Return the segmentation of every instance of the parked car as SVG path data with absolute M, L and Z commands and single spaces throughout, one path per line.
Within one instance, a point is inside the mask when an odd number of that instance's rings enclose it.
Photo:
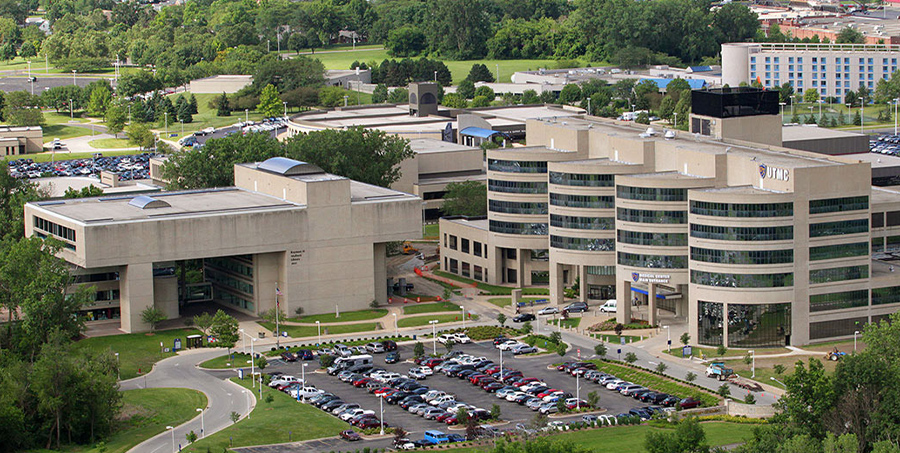
M 368 343 L 365 347 L 366 351 L 373 354 L 377 353 L 381 353 L 385 352 L 385 350 L 384 346 L 380 343 Z
M 382 340 L 381 344 L 385 351 L 396 351 L 398 348 L 396 342 L 392 340 Z
M 699 407 L 702 403 L 701 401 L 688 397 L 689 398 L 685 398 L 680 401 L 680 405 L 682 409 L 689 409 Z
M 530 346 L 526 344 L 518 345 L 512 349 L 513 354 L 516 355 L 534 353 L 538 351 L 535 347 Z
M 543 308 L 537 312 L 540 315 L 546 315 L 559 313 L 559 309 L 556 307 L 547 307 Z
M 535 315 L 528 313 L 523 313 L 518 315 L 513 318 L 513 322 L 520 322 L 533 321 L 536 319 Z
M 357 441 L 361 440 L 361 438 L 359 434 L 352 430 L 345 430 L 340 433 L 340 437 L 348 441 Z
M 565 307 L 564 310 L 570 313 L 581 312 L 588 311 L 588 305 L 584 302 L 573 302 Z

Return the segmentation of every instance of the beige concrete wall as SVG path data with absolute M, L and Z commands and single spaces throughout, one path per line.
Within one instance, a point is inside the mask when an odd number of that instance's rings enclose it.
M 162 277 L 153 277 L 153 286 L 154 306 L 159 309 L 165 314 L 167 319 L 177 318 L 179 316 L 178 297 L 178 279 L 174 276 L 166 276 Z
M 134 263 L 123 267 L 120 273 L 120 297 L 121 319 L 121 329 L 126 332 L 149 330 L 150 326 L 141 320 L 141 312 L 147 308 L 154 305 L 154 282 L 151 263 Z
M 190 81 L 190 87 L 189 91 L 196 94 L 222 94 L 223 92 L 227 94 L 233 94 L 252 83 L 252 76 L 236 77 L 225 76 L 218 76 Z

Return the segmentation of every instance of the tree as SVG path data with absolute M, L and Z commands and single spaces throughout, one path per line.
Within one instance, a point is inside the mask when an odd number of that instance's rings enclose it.
M 453 59 L 466 60 L 482 58 L 487 52 L 486 44 L 491 32 L 491 25 L 489 12 L 490 6 L 486 0 L 428 0 L 429 15 L 425 30 L 429 41 L 434 49 L 441 54 Z
M 190 93 L 188 99 L 188 103 L 190 110 L 191 114 L 198 114 L 198 104 L 196 98 L 193 93 Z
M 557 351 L 556 349 L 557 354 L 561 357 L 565 356 L 567 349 L 566 345 L 562 343 L 561 343 L 557 345 Z
M 193 120 L 193 118 L 189 104 L 186 102 L 182 102 L 180 106 L 177 109 L 176 119 L 181 122 L 186 123 L 191 123 Z
M 688 417 L 678 423 L 674 432 L 666 432 L 667 430 L 654 431 L 648 432 L 644 442 L 645 447 L 648 453 L 704 453 L 709 452 L 709 448 L 706 442 L 705 432 L 695 417 Z
M 537 104 L 541 103 L 541 99 L 537 94 L 535 90 L 524 90 L 522 96 L 521 103 L 526 105 L 531 104 Z
M 388 103 L 397 104 L 401 104 L 409 102 L 409 93 L 408 89 L 404 88 L 397 88 L 389 92 L 388 99 Z
M 723 383 L 718 389 L 716 393 L 723 398 L 727 398 L 731 395 L 730 391 L 730 387 L 725 383 Z
M 774 371 L 776 375 L 780 376 L 784 373 L 785 369 L 784 365 L 780 364 L 777 364 L 773 365 L 773 371 Z
M 859 110 L 857 110 L 853 118 L 853 124 L 857 126 L 861 125 L 862 119 L 861 115 Z
M 238 322 L 233 316 L 229 315 L 220 309 L 214 314 L 212 324 L 210 327 L 210 334 L 217 339 L 217 345 L 221 347 L 226 347 L 229 351 L 234 345 L 239 338 L 238 327 Z
M 117 94 L 121 96 L 129 97 L 139 93 L 145 93 L 155 91 L 160 89 L 162 85 L 150 71 L 137 71 L 123 74 L 119 79 L 117 86 Z
M 40 107 L 40 101 L 39 97 L 31 95 L 24 91 L 9 92 L 6 95 L 2 112 L 4 121 L 10 125 L 15 126 L 42 126 L 45 122 L 43 114 Z
M 148 126 L 142 123 L 132 123 L 127 128 L 127 132 L 129 143 L 140 147 L 144 149 L 153 147 L 155 139 L 154 135 L 150 130 Z
M 87 106 L 87 111 L 91 116 L 100 117 L 105 116 L 106 111 L 111 102 L 111 91 L 103 85 L 90 91 L 90 97 Z
M 254 74 L 252 89 L 253 93 L 260 93 L 268 85 L 274 85 L 278 92 L 289 91 L 299 87 L 318 87 L 324 84 L 324 67 L 320 61 L 301 56 L 285 60 L 266 60 L 258 65 Z
M 475 90 L 474 83 L 470 80 L 466 79 L 458 84 L 456 94 L 466 99 L 471 99 L 475 97 Z
M 420 342 L 416 342 L 414 346 L 414 357 L 419 358 L 419 357 L 423 357 L 425 354 L 424 349 L 424 345 Z
M 190 432 L 186 434 L 186 439 L 189 444 L 190 444 L 194 443 L 197 439 L 198 437 L 196 433 L 192 430 Z
M 728 349 L 723 345 L 721 344 L 719 345 L 718 345 L 716 349 L 717 353 L 720 357 L 725 355 L 726 354 Z
M 629 351 L 626 355 L 624 360 L 629 364 L 631 364 L 635 363 L 638 359 L 635 353 Z
M 587 397 L 587 401 L 588 405 L 592 408 L 597 408 L 599 405 L 599 399 L 600 401 L 599 394 L 595 391 L 593 391 L 588 393 Z
M 386 102 L 388 98 L 388 90 L 386 84 L 378 84 L 373 91 L 372 96 L 372 103 L 378 104 Z
M 475 63 L 472 67 L 466 79 L 474 83 L 475 82 L 483 81 L 484 82 L 493 83 L 495 80 L 493 73 L 488 69 L 486 65 L 479 63 Z
M 659 111 L 659 116 L 664 119 L 672 123 L 672 119 L 674 115 L 675 109 L 677 103 L 671 96 L 667 95 L 663 97 L 663 98 L 660 104 Z
M 600 357 L 602 357 L 606 355 L 608 351 L 608 349 L 606 345 L 602 343 L 599 343 L 595 345 L 594 350 L 596 355 Z
M 501 409 L 499 405 L 495 404 L 493 404 L 490 411 L 491 419 L 497 421 L 499 421 L 501 416 Z
M 282 104 L 278 94 L 278 91 L 273 84 L 267 84 L 262 90 L 260 94 L 259 104 L 257 106 L 256 110 L 261 113 L 266 117 L 273 117 L 280 116 L 282 109 Z
M 486 98 L 490 101 L 496 100 L 496 93 L 488 86 L 484 85 L 477 88 L 475 92 L 476 97 L 482 96 Z
M 847 104 L 851 107 L 856 106 L 857 103 L 858 105 L 859 99 L 857 93 L 854 91 L 847 91 L 844 98 L 845 104 Z
M 853 44 L 865 44 L 865 36 L 859 31 L 855 29 L 848 26 L 841 29 L 836 38 L 835 41 L 838 44 L 846 43 Z
M 213 316 L 207 312 L 204 312 L 200 314 L 193 317 L 193 322 L 196 328 L 202 332 L 204 336 L 208 336 L 213 323 Z
M 460 109 L 468 107 L 468 102 L 464 97 L 457 93 L 446 93 L 441 104 L 447 107 Z
M 406 438 L 408 434 L 406 430 L 401 427 L 395 426 L 393 432 L 393 440 L 394 438 L 393 445 L 400 445 L 401 440 Z
M 382 187 L 388 187 L 399 179 L 400 175 L 399 163 L 415 156 L 406 139 L 378 130 L 354 127 L 343 130 L 325 130 L 296 135 L 285 142 L 284 156 L 314 164 L 326 171 L 358 181 Z
M 105 116 L 107 131 L 109 133 L 113 133 L 116 138 L 117 134 L 123 130 L 127 121 L 127 113 L 123 107 L 116 105 L 108 108 Z
M 141 320 L 145 323 L 150 325 L 151 332 L 155 330 L 159 323 L 166 319 L 167 319 L 166 315 L 159 309 L 154 306 L 147 306 L 141 313 Z
M 487 189 L 483 183 L 476 181 L 465 181 L 463 182 L 454 182 L 447 185 L 444 197 L 444 203 L 441 210 L 444 215 L 451 216 L 455 215 L 470 216 L 482 216 L 487 214 Z
M 227 95 L 224 91 L 220 97 L 214 98 L 213 102 L 214 104 L 212 107 L 216 109 L 218 117 L 231 116 L 231 112 L 229 100 Z
M 256 367 L 260 369 L 261 370 L 265 369 L 268 363 L 266 357 L 264 356 L 260 356 L 255 362 Z
M 477 108 L 488 107 L 491 105 L 491 101 L 488 97 L 484 96 L 475 96 L 471 102 L 470 107 Z
M 662 374 L 668 369 L 668 366 L 663 362 L 659 362 L 655 368 L 655 372 Z
M 816 103 L 819 99 L 819 93 L 817 89 L 810 88 L 805 90 L 803 96 L 804 102 L 809 103 Z
M 64 194 L 64 198 L 71 199 L 81 198 L 103 196 L 103 190 L 91 184 L 90 186 L 84 187 L 80 190 L 71 187 L 67 188 Z
M 568 84 L 563 87 L 560 93 L 558 101 L 563 104 L 574 104 L 578 102 L 582 99 L 582 95 L 581 88 L 576 84 Z
M 497 317 L 497 320 L 502 328 L 507 320 L 507 317 L 503 313 L 499 313 Z
M 520 330 L 523 334 L 527 335 L 531 333 L 533 331 L 533 327 L 530 321 L 525 321 L 527 322 L 523 323 L 522 327 Z
M 171 190 L 193 189 L 230 186 L 234 184 L 233 166 L 237 163 L 250 162 L 261 162 L 271 157 L 283 155 L 281 143 L 265 134 L 251 134 L 245 135 L 236 134 L 228 137 L 208 140 L 202 149 L 184 148 L 172 154 L 162 168 L 163 178 L 169 181 L 167 187 Z
M 391 30 L 385 43 L 385 47 L 389 55 L 399 57 L 412 57 L 417 56 L 423 52 L 427 47 L 426 35 L 418 27 L 411 25 L 407 25 L 396 29 Z
M 297 107 L 307 109 L 314 106 L 319 105 L 319 90 L 312 87 L 300 87 L 286 92 L 281 95 L 281 99 L 285 102 L 287 102 L 287 107 L 292 108 Z

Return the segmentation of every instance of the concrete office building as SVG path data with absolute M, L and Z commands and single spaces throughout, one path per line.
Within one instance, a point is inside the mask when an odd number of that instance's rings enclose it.
M 121 330 L 128 332 L 147 330 L 139 315 L 146 307 L 156 306 L 170 318 L 179 316 L 179 292 L 174 270 L 175 261 L 204 259 L 204 276 L 213 293 L 207 296 L 217 302 L 255 316 L 275 307 L 276 287 L 281 291 L 280 306 L 288 314 L 300 306 L 309 314 L 366 308 L 373 299 L 386 303 L 388 295 L 385 255 L 386 243 L 420 236 L 422 199 L 411 195 L 361 183 L 326 173 L 312 165 L 283 158 L 273 158 L 260 163 L 234 165 L 235 187 L 135 196 L 124 196 L 28 203 L 25 207 L 26 235 L 53 236 L 65 244 L 59 255 L 75 267 L 78 282 L 97 286 L 97 301 L 82 312 L 89 319 L 121 319 Z
M 217 75 L 193 80 L 189 83 L 189 91 L 196 94 L 233 94 L 246 87 L 252 84 L 253 79 L 252 75 Z
M 888 79 L 897 70 L 900 57 L 900 45 L 841 44 L 765 43 L 728 43 L 722 45 L 722 82 L 735 88 L 742 82 L 750 83 L 759 80 L 765 88 L 774 88 L 790 82 L 797 93 L 811 88 L 817 90 L 822 98 L 834 96 L 840 104 L 848 91 L 857 91 L 861 84 L 873 92 L 879 79 Z
M 41 152 L 43 149 L 43 131 L 41 127 L 37 126 L 14 127 L 6 126 L 0 126 L 0 156 L 14 156 Z
M 900 193 L 871 187 L 871 163 L 844 156 L 827 156 L 776 146 L 772 131 L 780 131 L 776 92 L 746 90 L 693 92 L 692 134 L 647 131 L 632 124 L 597 118 L 528 121 L 528 148 L 488 150 L 488 215 L 486 219 L 445 218 L 441 220 L 442 265 L 450 272 L 494 284 L 539 285 L 547 270 L 552 303 L 563 303 L 563 289 L 579 280 L 581 301 L 617 299 L 619 322 L 632 320 L 633 303 L 646 306 L 650 324 L 656 324 L 659 310 L 666 310 L 687 321 L 692 338 L 702 344 L 745 348 L 802 344 L 851 336 L 867 322 L 883 319 L 900 307 L 900 282 L 884 252 L 900 245 Z

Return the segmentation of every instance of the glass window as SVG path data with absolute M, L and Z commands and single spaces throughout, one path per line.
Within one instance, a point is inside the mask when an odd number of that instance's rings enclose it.
M 611 196 L 585 195 L 575 195 L 551 193 L 549 198 L 550 205 L 577 208 L 606 209 L 611 209 L 615 207 L 615 198 Z
M 537 215 L 543 215 L 548 213 L 548 207 L 547 203 L 533 202 L 520 202 L 506 201 L 490 199 L 488 202 L 489 203 L 488 210 L 492 212 L 516 214 Z
M 549 271 L 531 271 L 531 281 L 533 285 L 544 284 L 549 283 Z
M 855 331 L 861 331 L 868 321 L 867 317 L 858 317 L 828 321 L 810 323 L 809 332 L 809 336 L 810 340 L 837 337 L 849 336 L 853 335 Z
M 590 275 L 607 276 L 612 276 L 616 275 L 616 266 L 586 266 L 586 273 Z
M 492 171 L 515 173 L 547 173 L 547 162 L 533 161 L 515 161 L 495 159 L 489 159 L 488 169 Z
M 549 249 L 530 249 L 530 261 L 549 261 Z
M 691 282 L 699 285 L 719 287 L 744 288 L 789 287 L 793 285 L 793 273 L 761 274 L 742 274 L 716 273 L 693 270 L 691 272 Z
M 814 223 L 809 225 L 810 237 L 820 237 L 850 234 L 865 233 L 869 231 L 869 219 L 858 219 L 856 220 L 838 221 L 834 222 Z
M 855 291 L 849 291 L 833 293 L 814 295 L 810 295 L 810 312 L 817 312 L 867 306 L 869 303 L 869 295 L 867 290 L 857 290 Z
M 449 237 L 450 241 L 449 248 L 452 250 L 457 250 L 457 237 L 453 235 L 450 235 Z
M 251 283 L 238 278 L 231 274 L 217 270 L 211 267 L 205 267 L 204 272 L 206 281 L 213 283 L 217 285 L 249 295 L 253 295 L 254 288 Z
M 250 278 L 253 278 L 253 268 L 252 261 L 250 262 L 232 257 L 216 257 L 204 259 L 204 265 L 218 268 L 218 269 Z
M 490 220 L 489 223 L 489 231 L 498 233 L 522 235 L 546 235 L 548 230 L 548 223 L 531 223 L 509 222 L 504 221 Z
M 474 264 L 473 269 L 473 279 L 481 281 L 483 281 L 483 274 L 482 267 Z
M 900 303 L 900 286 L 894 286 L 894 287 L 872 288 L 872 305 L 882 305 L 887 304 Z
M 615 251 L 615 239 L 585 238 L 576 238 L 550 235 L 550 246 L 553 248 L 569 250 L 598 251 Z
M 728 304 L 728 347 L 748 348 L 757 347 L 784 346 L 789 344 L 788 340 L 791 333 L 791 303 L 781 303 L 779 304 Z
M 789 240 L 793 239 L 793 226 L 769 227 L 734 227 L 714 226 L 698 224 L 691 224 L 691 237 L 719 240 L 740 241 L 760 241 Z
M 869 242 L 856 242 L 858 243 L 829 245 L 829 246 L 810 247 L 810 260 L 812 261 L 859 256 L 864 256 L 869 254 Z
M 691 259 L 697 261 L 726 264 L 746 264 L 753 265 L 776 264 L 793 263 L 793 249 L 779 250 L 753 250 L 749 251 L 737 250 L 719 250 L 695 247 L 691 247 Z
M 687 201 L 687 190 L 675 188 L 655 188 L 620 186 L 616 186 L 617 192 L 617 197 L 626 199 L 650 201 Z
M 449 271 L 452 273 L 458 273 L 458 270 L 459 264 L 458 260 L 450 258 L 450 267 Z
M 715 346 L 723 344 L 724 334 L 724 328 L 723 303 L 698 301 L 698 325 L 699 343 L 706 345 L 711 345 Z
M 73 242 L 77 241 L 76 240 L 75 230 L 49 221 L 39 217 L 35 216 L 33 222 L 33 227 L 39 229 L 49 234 L 58 238 Z
M 471 275 L 471 268 L 470 264 L 466 262 L 462 262 L 461 265 L 461 275 L 464 277 L 470 277 Z
M 615 219 L 602 217 L 582 217 L 562 215 L 550 214 L 550 225 L 554 227 L 575 229 L 596 230 L 611 230 L 615 228 Z
M 470 240 L 465 238 L 462 238 L 460 244 L 460 251 L 463 253 L 469 253 L 470 249 Z
M 614 184 L 614 175 L 600 174 L 572 174 L 550 171 L 549 178 L 550 183 L 558 185 L 586 187 L 612 187 Z
M 868 196 L 860 196 L 856 197 L 837 198 L 818 200 L 810 200 L 809 204 L 810 210 L 810 214 L 816 214 L 836 212 L 841 212 L 859 210 L 867 210 L 869 207 Z
M 776 217 L 789 216 L 793 215 L 793 204 L 790 202 L 778 203 L 761 203 L 757 204 L 743 203 L 720 203 L 697 201 L 691 201 L 691 213 L 700 215 L 730 217 Z
M 642 223 L 675 224 L 683 224 L 687 222 L 687 216 L 685 211 L 658 211 L 618 208 L 617 211 L 617 219 L 623 221 Z
M 678 269 L 683 269 L 687 268 L 687 256 L 651 255 L 647 255 L 618 252 L 618 264 L 626 266 L 631 266 L 645 268 Z
M 809 271 L 810 284 L 816 284 L 842 281 L 868 278 L 869 274 L 869 265 L 859 265 L 825 269 L 813 270 Z
M 686 233 L 665 233 L 643 232 L 638 232 L 622 230 L 618 230 L 617 235 L 618 241 L 623 243 L 639 245 L 672 247 L 670 246 L 687 246 L 688 241 Z
M 547 193 L 548 184 L 545 182 L 525 182 L 509 181 L 489 179 L 488 182 L 488 190 L 493 192 L 510 193 L 541 194 Z
M 481 257 L 482 255 L 482 243 L 481 243 L 477 241 L 473 241 L 473 254 L 476 256 Z

